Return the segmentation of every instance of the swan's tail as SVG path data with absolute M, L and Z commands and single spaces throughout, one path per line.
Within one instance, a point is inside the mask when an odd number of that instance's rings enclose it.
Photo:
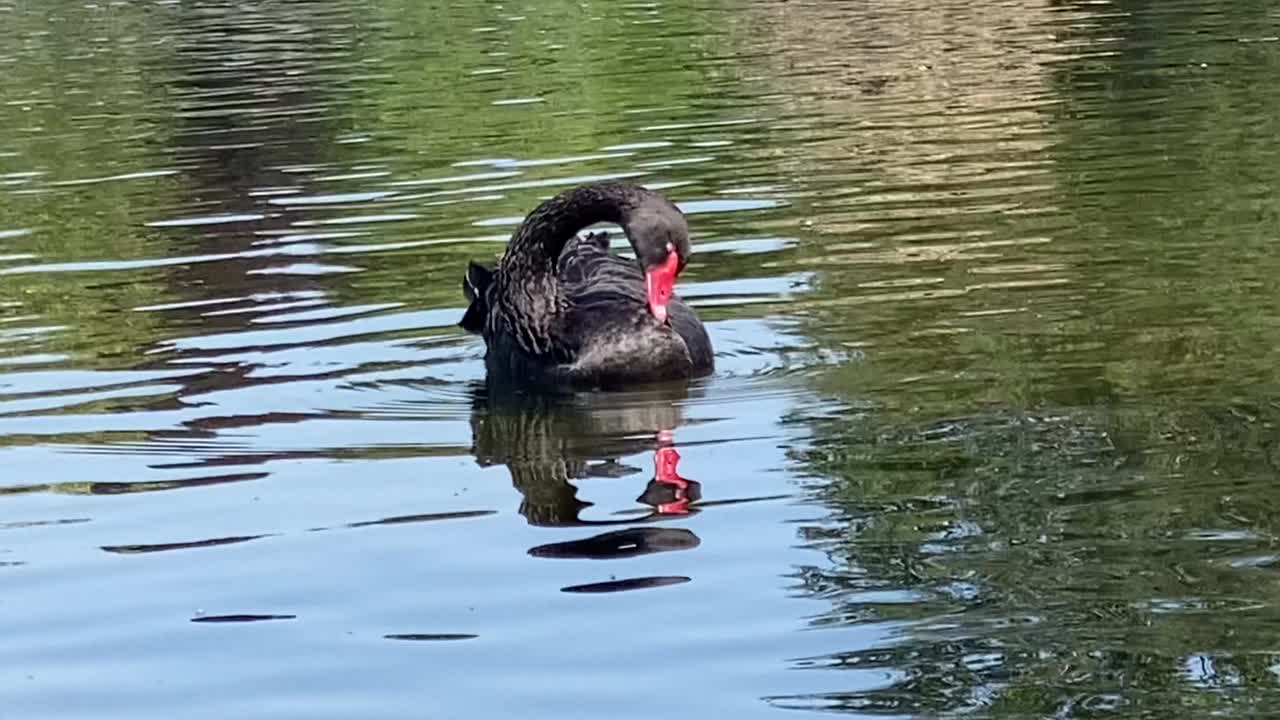
M 487 290 L 492 281 L 493 275 L 493 270 L 471 261 L 463 280 L 463 290 L 469 305 L 458 325 L 469 333 L 481 334 L 485 324 L 485 320 L 488 313 L 487 300 Z

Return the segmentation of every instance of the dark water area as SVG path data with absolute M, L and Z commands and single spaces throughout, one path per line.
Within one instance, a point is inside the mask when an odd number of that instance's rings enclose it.
M 1280 12 L 1271 3 L 1083 1 L 524 3 L 0 0 L 0 530 L 0 700 L 5 718 L 778 717 L 819 710 L 866 717 L 1256 717 L 1280 698 L 1280 442 L 1280 250 Z M 458 330 L 465 262 L 496 259 L 520 218 L 543 198 L 586 180 L 624 178 L 664 191 L 688 213 L 695 253 L 678 289 L 709 324 L 718 372 L 691 385 L 514 402 L 483 392 L 483 344 Z

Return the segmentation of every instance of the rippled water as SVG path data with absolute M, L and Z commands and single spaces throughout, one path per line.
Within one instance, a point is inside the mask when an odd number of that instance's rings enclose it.
M 877 716 L 1253 716 L 1280 696 L 1277 528 L 1280 310 L 1280 72 L 1280 13 L 1264 2 L 722 2 L 486 4 L 346 0 L 98 3 L 0 1 L 0 693 L 9 717 L 459 717 L 757 717 L 801 708 Z M 526 210 L 560 189 L 596 178 L 628 178 L 665 191 L 688 212 L 697 253 L 679 288 L 710 324 L 719 371 L 695 386 L 515 404 L 484 396 L 481 343 L 458 330 L 464 262 L 495 257 Z M 652 481 L 674 445 L 686 487 Z

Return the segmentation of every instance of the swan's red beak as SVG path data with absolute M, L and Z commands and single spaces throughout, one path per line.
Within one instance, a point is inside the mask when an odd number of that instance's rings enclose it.
M 666 323 L 668 315 L 668 310 L 667 306 L 674 291 L 674 285 L 679 269 L 679 257 L 671 247 L 664 262 L 647 270 L 646 277 L 647 301 L 652 314 L 659 323 Z

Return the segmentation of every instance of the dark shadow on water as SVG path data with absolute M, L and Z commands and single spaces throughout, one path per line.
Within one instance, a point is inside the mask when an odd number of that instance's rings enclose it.
M 464 511 L 397 516 L 368 521 L 353 522 L 346 525 L 347 528 L 358 528 L 382 525 L 396 525 L 454 519 L 462 519 L 486 516 L 496 514 L 496 511 L 488 510 L 479 510 L 475 511 Z
M 116 495 L 151 492 L 216 485 L 257 480 L 267 477 L 269 473 L 257 472 L 222 475 L 165 481 L 119 482 L 72 482 L 14 486 L 0 489 L 0 495 L 15 495 L 27 493 L 48 492 L 78 495 Z
M 277 620 L 291 620 L 296 619 L 297 615 L 287 614 L 228 614 L 226 615 L 204 615 L 191 618 L 191 622 L 195 623 L 214 624 L 245 623 L 259 622 Z
M 562 592 L 568 593 L 591 594 L 602 594 L 649 589 L 691 582 L 691 578 L 684 576 L 652 576 L 650 577 L 641 577 L 569 586 L 561 588 Z
M 75 517 L 77 518 L 67 518 L 46 520 L 26 521 L 17 521 L 0 523 L 0 530 L 67 525 L 73 525 L 91 522 L 91 518 Z
M 383 635 L 383 639 L 405 641 L 448 641 L 471 640 L 479 637 L 478 635 L 466 633 L 399 633 Z
M 103 551 L 115 554 L 139 554 L 189 549 L 205 548 L 242 543 L 270 536 L 265 534 L 242 536 L 208 539 L 196 541 L 149 544 L 137 544 L 106 546 L 100 547 Z
M 613 531 L 582 539 L 536 546 L 528 551 L 533 557 L 564 559 L 609 559 L 626 558 L 657 553 L 692 549 L 700 545 L 700 539 L 692 532 L 686 529 L 645 527 Z
M 100 546 L 103 551 L 115 554 L 135 555 L 171 551 L 208 548 L 242 543 L 269 537 L 276 537 L 280 533 L 264 533 L 255 535 L 207 539 L 191 541 L 145 544 L 129 544 Z M 490 510 L 475 510 L 395 516 L 375 520 L 354 522 L 332 527 L 323 527 L 309 528 L 306 532 L 323 532 L 346 529 L 358 529 L 382 526 L 393 526 L 447 520 L 467 519 L 494 515 L 498 511 Z

